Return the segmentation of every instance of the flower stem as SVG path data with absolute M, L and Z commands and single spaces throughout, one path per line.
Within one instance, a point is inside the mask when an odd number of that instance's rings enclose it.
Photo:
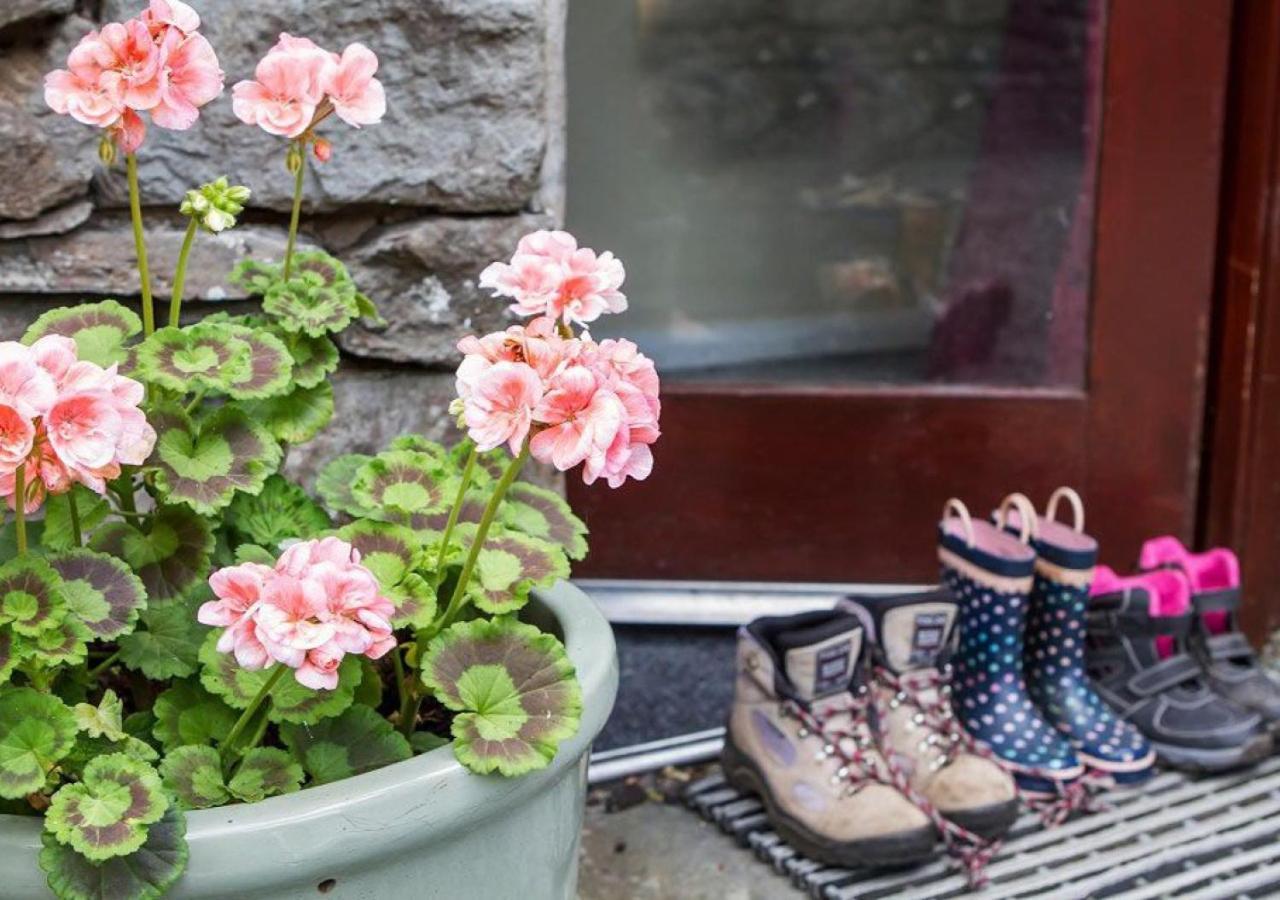
M 193 216 L 188 226 L 180 252 L 174 276 L 168 323 L 171 327 L 178 327 L 180 312 L 184 289 L 186 272 L 189 256 L 197 231 L 197 219 Z
M 141 288 L 144 336 L 148 336 L 154 332 L 155 324 L 151 285 L 145 241 L 143 231 L 136 156 L 131 153 L 126 155 L 126 166 L 129 194 L 130 208 Z
M 478 449 L 473 442 L 462 472 L 460 485 L 455 500 L 449 514 L 436 561 L 435 570 L 438 578 L 442 575 L 445 559 L 447 555 L 451 534 L 457 523 L 465 497 L 470 486 L 478 456 Z
M 412 682 L 408 679 L 398 646 L 393 652 L 393 662 L 398 691 L 400 699 L 399 728 L 402 734 L 407 738 L 411 735 L 416 724 L 417 713 L 421 702 Z
M 428 639 L 448 627 L 457 617 L 465 604 L 465 596 L 466 588 L 474 569 L 497 511 L 505 495 L 529 456 L 529 445 L 527 440 L 519 455 L 514 458 L 505 470 L 485 508 L 469 553 L 445 613 L 428 631 Z
M 111 654 L 87 672 L 90 680 L 95 679 L 109 668 L 117 661 L 121 654 L 122 650 L 118 649 Z
M 69 509 L 71 526 L 75 547 L 78 548 L 83 545 L 83 538 L 79 514 L 77 504 L 75 498 L 74 488 L 66 493 L 66 497 Z
M 304 148 L 299 144 L 297 150 L 299 163 L 295 175 L 295 184 L 292 209 L 283 269 L 283 277 L 286 282 L 290 277 L 292 261 L 299 224 L 306 165 L 305 164 L 306 156 Z
M 243 711 L 222 743 L 223 748 L 234 748 L 236 742 L 249 724 L 256 712 L 268 698 L 270 694 L 284 673 L 289 670 L 287 666 L 276 663 L 269 677 L 247 707 Z
M 17 539 L 17 551 L 20 556 L 26 554 L 28 546 L 25 519 L 25 463 L 18 466 L 15 473 L 15 523 Z

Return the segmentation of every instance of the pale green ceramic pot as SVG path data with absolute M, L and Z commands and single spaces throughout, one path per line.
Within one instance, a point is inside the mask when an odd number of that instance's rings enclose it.
M 614 640 L 608 623 L 586 595 L 566 582 L 536 593 L 525 618 L 562 636 L 582 684 L 584 708 L 579 734 L 562 744 L 550 767 L 525 777 L 476 776 L 463 769 L 447 747 L 354 778 L 254 804 L 191 812 L 187 815 L 190 858 L 186 873 L 166 898 L 351 898 L 386 900 L 532 900 L 574 898 L 589 748 L 613 708 L 618 676 Z M 41 823 L 39 819 L 0 815 L 0 898 L 50 898 L 38 861 Z

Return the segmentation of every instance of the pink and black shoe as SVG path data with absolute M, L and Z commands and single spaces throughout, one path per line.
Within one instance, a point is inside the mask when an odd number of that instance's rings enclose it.
M 1193 653 L 1199 660 L 1207 680 L 1217 693 L 1262 717 L 1275 737 L 1280 738 L 1280 682 L 1258 663 L 1254 650 L 1236 624 L 1240 600 L 1240 577 L 1238 560 L 1230 549 L 1219 548 L 1200 553 L 1191 553 L 1175 537 L 1167 536 L 1146 541 L 1142 550 L 1139 566 L 1145 570 L 1172 568 L 1180 570 L 1190 583 L 1192 622 L 1189 643 Z
M 1187 651 L 1192 622 L 1190 585 L 1181 570 L 1165 569 L 1122 578 L 1104 565 L 1096 569 L 1088 610 L 1086 668 L 1096 691 L 1117 712 L 1145 734 L 1161 762 L 1172 767 L 1201 772 L 1222 771 L 1246 765 L 1270 754 L 1272 743 L 1263 717 L 1219 695 L 1206 677 L 1199 662 Z
M 1030 695 L 1024 675 L 1024 635 L 1036 555 L 1029 545 L 990 522 L 972 519 L 962 502 L 949 500 L 939 531 L 939 555 L 943 580 L 959 607 L 959 641 L 953 657 L 952 707 L 967 732 L 1011 773 L 1024 795 L 1059 806 L 1063 815 L 1081 804 L 1084 768 L 1067 739 L 1045 719 Z
M 1017 508 L 1009 511 L 1006 527 L 1015 532 L 1022 530 L 1024 518 L 1031 520 L 1030 543 L 1036 553 L 1035 574 L 1028 607 L 1023 667 L 1030 695 L 1047 721 L 1066 737 L 1080 760 L 1090 770 L 1120 787 L 1144 782 L 1152 774 L 1156 756 L 1141 731 L 1115 714 L 1092 687 L 1085 670 L 1086 609 L 1098 554 L 1097 541 L 1083 532 L 1084 512 L 1078 493 L 1069 488 L 1060 488 L 1051 496 L 1044 516 L 1037 515 L 1028 500 L 1017 494 Z M 1055 520 L 1058 503 L 1065 497 L 1075 512 L 1072 527 Z

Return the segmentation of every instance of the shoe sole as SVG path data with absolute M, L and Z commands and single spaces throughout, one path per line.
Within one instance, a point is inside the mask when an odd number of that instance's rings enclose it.
M 756 795 L 762 800 L 772 827 L 786 842 L 807 857 L 833 866 L 887 868 L 908 866 L 933 858 L 936 847 L 936 831 L 932 825 L 911 831 L 893 833 L 885 836 L 842 842 L 823 837 L 779 809 L 765 779 L 757 766 L 726 738 L 721 758 L 723 771 L 727 781 L 739 790 Z
M 1011 829 L 1019 814 L 1019 800 L 1015 797 L 1007 801 L 981 807 L 952 811 L 941 811 L 945 818 L 968 831 L 990 841 L 1000 839 Z
M 1272 737 L 1267 734 L 1260 734 L 1239 747 L 1218 749 L 1193 748 L 1156 742 L 1152 742 L 1152 746 L 1161 762 L 1173 768 L 1196 773 L 1210 773 L 1226 771 L 1255 763 L 1271 755 L 1273 748 Z

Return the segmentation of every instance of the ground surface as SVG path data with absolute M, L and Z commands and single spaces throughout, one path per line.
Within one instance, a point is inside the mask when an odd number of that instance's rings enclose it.
M 796 900 L 800 895 L 786 881 L 772 873 L 715 828 L 678 806 L 649 802 L 610 814 L 601 805 L 587 808 L 579 882 L 579 900 Z

